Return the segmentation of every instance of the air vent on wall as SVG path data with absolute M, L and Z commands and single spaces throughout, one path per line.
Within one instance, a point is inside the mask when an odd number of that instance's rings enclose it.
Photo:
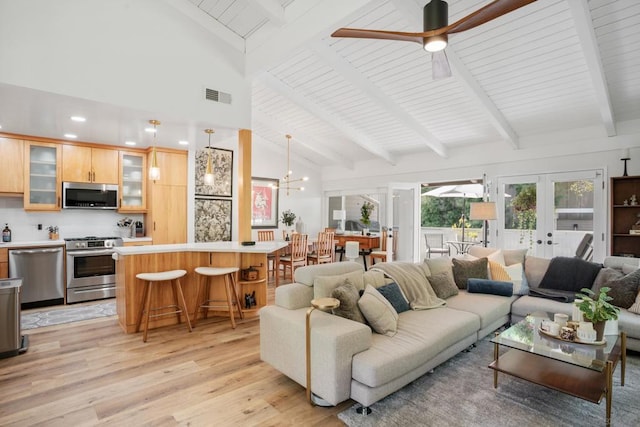
M 206 92 L 205 97 L 208 100 L 229 104 L 231 104 L 231 94 L 212 89 L 206 88 Z

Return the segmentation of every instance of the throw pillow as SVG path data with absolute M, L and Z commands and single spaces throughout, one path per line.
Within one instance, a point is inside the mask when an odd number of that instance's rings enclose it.
M 504 266 L 496 262 L 489 260 L 490 279 L 493 280 L 504 281 L 508 281 L 511 279 Z
M 398 314 L 386 298 L 371 285 L 367 285 L 362 296 L 358 301 L 358 305 L 368 323 L 372 328 L 377 333 L 389 336 L 394 336 L 397 332 Z
M 487 258 L 481 258 L 473 261 L 456 259 L 452 259 L 453 265 L 452 269 L 455 282 L 459 289 L 467 289 L 467 280 L 470 278 L 488 279 L 488 262 Z
M 432 258 L 428 258 L 423 261 L 426 263 L 430 273 L 430 275 L 437 274 L 448 271 L 451 271 L 452 265 L 451 259 L 445 256 L 445 257 Z
M 377 288 L 378 292 L 380 292 L 391 304 L 394 308 L 398 314 L 411 309 L 408 302 L 397 283 L 393 282 Z
M 628 310 L 631 312 L 636 314 L 640 314 L 640 291 L 639 291 L 634 303 Z
M 511 282 L 513 285 L 513 295 L 524 295 L 528 294 L 529 290 L 525 275 L 524 276 L 523 265 L 519 263 L 507 266 L 502 266 L 493 262 L 489 261 L 491 276 L 491 280 Z
M 540 283 L 546 272 L 548 268 L 550 263 L 550 259 L 543 258 L 532 256 L 527 256 L 525 262 L 524 267 L 530 288 L 538 288 Z
M 631 307 L 634 303 L 640 287 L 640 269 L 636 270 L 636 271 L 616 280 L 612 280 L 602 285 L 610 288 L 608 295 L 614 299 L 609 302 L 613 305 L 627 309 Z M 600 288 L 598 288 L 595 292 L 599 292 Z
M 437 296 L 442 299 L 446 299 L 459 293 L 458 288 L 454 280 L 451 271 L 432 275 L 427 278 Z
M 596 277 L 602 267 L 602 264 L 594 263 L 574 257 L 563 257 L 559 256 L 551 259 L 549 266 L 538 288 L 561 290 L 571 292 L 578 292 L 583 288 L 591 288 Z
M 335 288 L 331 293 L 331 297 L 338 299 L 340 302 L 340 306 L 332 310 L 332 314 L 362 323 L 366 323 L 366 322 L 358 306 L 358 301 L 360 297 L 358 289 L 347 279 L 346 283 Z
M 363 271 L 355 271 L 353 272 L 338 275 L 326 276 L 316 276 L 313 283 L 314 297 L 315 299 L 319 298 L 330 297 L 333 290 L 344 283 L 348 279 L 358 289 L 364 289 L 363 276 Z
M 467 291 L 470 293 L 482 293 L 509 297 L 513 295 L 513 284 L 509 282 L 500 281 L 484 279 L 469 278 L 467 282 Z
M 622 278 L 626 274 L 624 274 L 619 270 L 613 268 L 605 267 L 600 270 L 594 281 L 593 286 L 590 288 L 595 291 L 596 289 L 599 293 L 600 288 L 610 281 L 615 280 Z

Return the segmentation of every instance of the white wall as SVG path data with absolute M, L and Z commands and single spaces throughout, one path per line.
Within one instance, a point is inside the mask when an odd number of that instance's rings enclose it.
M 162 1 L 152 0 L 34 0 L 22 1 L 0 0 L 0 82 L 60 94 L 193 120 L 211 122 L 231 128 L 250 128 L 250 86 L 244 77 L 244 55 L 226 44 Z M 233 105 L 221 104 L 204 100 L 204 87 L 232 93 Z

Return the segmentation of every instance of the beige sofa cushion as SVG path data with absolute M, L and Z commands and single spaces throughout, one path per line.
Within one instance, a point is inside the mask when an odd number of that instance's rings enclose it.
M 334 289 L 348 282 L 354 285 L 359 290 L 363 290 L 364 288 L 363 276 L 362 271 L 353 271 L 353 272 L 342 274 L 326 276 L 315 276 L 313 284 L 314 294 L 314 298 L 319 298 L 330 297 Z
M 508 266 L 513 264 L 522 263 L 524 264 L 526 255 L 529 249 L 502 249 L 502 255 L 504 259 L 504 264 Z M 501 250 L 496 248 L 477 246 L 473 246 L 469 249 L 468 254 L 478 258 L 484 257 L 488 257 L 492 254 Z
M 448 307 L 454 309 L 476 314 L 480 318 L 481 330 L 489 326 L 497 320 L 510 313 L 512 303 L 519 297 L 516 295 L 509 297 L 488 294 L 470 293 L 461 289 L 458 295 L 451 297 L 447 300 Z
M 318 276 L 325 276 L 338 275 L 356 271 L 364 272 L 363 264 L 350 261 L 345 262 L 329 263 L 301 267 L 296 269 L 294 273 L 294 278 L 296 283 L 300 283 L 309 286 L 313 286 L 315 277 Z
M 525 261 L 524 268 L 527 281 L 530 288 L 538 288 L 541 281 L 545 274 L 547 270 L 551 260 L 549 259 L 532 256 L 527 256 Z

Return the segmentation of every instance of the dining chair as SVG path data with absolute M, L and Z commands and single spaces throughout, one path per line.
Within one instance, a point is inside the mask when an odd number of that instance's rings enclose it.
M 450 255 L 450 246 L 444 243 L 444 235 L 441 233 L 425 233 L 424 236 L 425 237 L 426 249 L 427 258 L 431 258 L 431 254 L 440 254 L 441 257 L 443 254 Z
M 319 232 L 314 252 L 307 255 L 307 260 L 308 264 L 318 264 L 334 262 L 335 249 L 334 242 L 334 232 Z
M 308 243 L 308 234 L 293 233 L 291 237 L 290 245 L 290 254 L 285 256 L 280 256 L 280 263 L 283 267 L 283 276 L 285 280 L 287 276 L 287 267 L 289 267 L 291 275 L 291 279 L 293 279 L 293 274 L 296 267 L 307 265 Z
M 271 241 L 275 240 L 275 235 L 273 230 L 258 230 L 258 241 Z M 274 253 L 267 254 L 268 268 L 268 273 L 275 275 L 275 258 L 276 258 Z
M 380 237 L 381 241 L 379 250 L 372 251 L 370 254 L 371 264 L 375 264 L 376 260 L 383 262 L 387 261 L 387 240 L 388 232 L 385 230 L 383 230 Z

